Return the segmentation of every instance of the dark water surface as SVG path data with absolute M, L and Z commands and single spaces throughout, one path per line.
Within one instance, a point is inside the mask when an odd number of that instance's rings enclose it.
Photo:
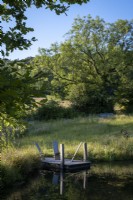
M 22 186 L 18 186 L 7 196 L 3 199 L 10 200 L 133 200 L 133 162 L 131 163 L 107 164 L 98 164 L 92 165 L 91 169 L 84 171 L 77 172 L 73 173 L 51 172 L 44 170 L 40 171 L 39 175 L 33 178 Z

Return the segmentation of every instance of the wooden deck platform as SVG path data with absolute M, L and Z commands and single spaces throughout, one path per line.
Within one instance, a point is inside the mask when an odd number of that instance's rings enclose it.
M 89 169 L 90 167 L 91 162 L 89 161 L 77 160 L 73 160 L 73 161 L 70 159 L 64 159 L 64 164 L 62 167 L 61 160 L 56 160 L 53 158 L 44 158 L 46 159 L 42 159 L 42 164 L 44 169 L 48 169 L 59 170 L 64 169 L 62 170 L 69 171 L 78 170 Z
M 55 141 L 53 143 L 54 154 L 54 158 L 52 157 L 45 157 L 38 143 L 35 143 L 36 146 L 40 154 L 41 160 L 42 165 L 43 169 L 54 170 L 74 171 L 79 170 L 89 169 L 90 167 L 91 162 L 87 160 L 87 143 L 80 142 L 80 143 L 75 152 L 72 158 L 73 159 L 65 159 L 64 154 L 64 144 L 60 144 L 60 153 L 58 147 L 58 143 L 59 142 Z M 83 144 L 83 160 L 76 160 L 74 159 L 78 151 L 82 144 Z

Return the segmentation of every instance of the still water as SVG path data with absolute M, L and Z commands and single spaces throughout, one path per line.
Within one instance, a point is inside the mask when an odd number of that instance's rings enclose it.
M 121 163 L 113 164 L 96 164 L 91 166 L 91 169 L 84 171 L 77 172 L 73 173 L 53 172 L 42 170 L 40 172 L 37 176 L 32 178 L 31 180 L 24 184 L 15 188 L 9 195 L 4 197 L 4 199 L 9 200 L 133 200 L 133 163 L 130 162 L 125 164 Z

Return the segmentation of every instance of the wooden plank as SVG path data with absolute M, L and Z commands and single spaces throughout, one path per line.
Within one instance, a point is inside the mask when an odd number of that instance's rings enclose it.
M 85 164 L 75 165 L 77 164 L 73 165 L 66 165 L 65 163 L 63 170 L 64 171 L 75 171 L 89 169 L 90 167 L 90 163 L 83 163 Z M 43 169 L 52 170 L 61 171 L 60 164 L 50 163 L 43 163 Z
M 74 160 L 72 163 L 70 159 L 64 159 L 64 161 L 63 170 L 70 171 L 78 170 L 89 169 L 90 167 L 90 161 Z M 54 169 L 60 171 L 58 170 L 62 169 L 61 164 L 61 160 L 56 160 L 53 158 L 46 158 L 42 163 L 44 164 L 44 168 L 47 169 L 51 170 Z
M 88 163 L 92 163 L 89 161 L 77 160 L 71 161 L 71 159 L 64 159 L 64 166 L 65 164 L 68 165 L 72 165 L 79 164 Z M 55 163 L 60 164 L 61 162 L 61 160 L 56 160 L 53 158 L 46 157 L 42 162 L 53 163 L 54 163 L 57 164 Z

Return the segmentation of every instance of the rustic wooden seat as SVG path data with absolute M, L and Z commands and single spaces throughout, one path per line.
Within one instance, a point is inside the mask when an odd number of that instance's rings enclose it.
M 58 146 L 58 142 L 57 141 L 53 141 L 53 145 L 54 155 L 55 160 L 60 160 L 60 154 Z
M 39 152 L 41 159 L 45 159 L 44 153 L 42 151 L 38 143 L 36 141 L 35 144 Z
M 58 142 L 57 141 L 53 141 L 53 145 L 54 155 L 55 160 L 60 160 L 60 154 L 58 146 Z M 39 152 L 41 159 L 44 159 L 45 158 L 44 154 L 41 149 L 38 143 L 36 141 L 35 144 Z

